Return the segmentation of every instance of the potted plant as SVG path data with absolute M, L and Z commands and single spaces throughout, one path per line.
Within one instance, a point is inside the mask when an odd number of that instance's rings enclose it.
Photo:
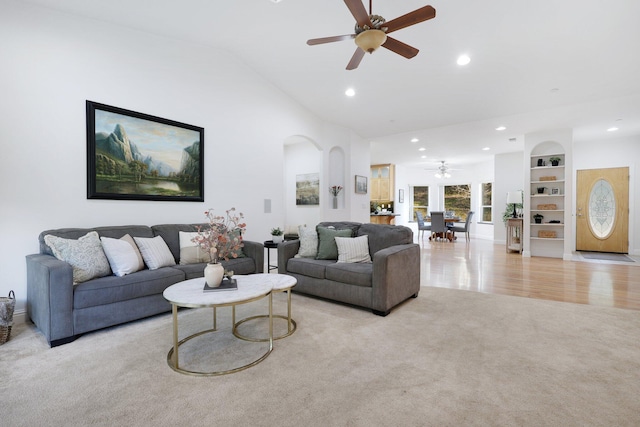
M 283 241 L 283 231 L 278 227 L 274 228 L 273 227 L 271 231 L 272 241 L 275 243 L 279 243 Z
M 550 157 L 549 161 L 551 162 L 552 166 L 558 166 L 561 159 L 562 158 L 558 157 L 553 156 L 555 157 Z
M 542 223 L 543 215 L 542 215 L 538 213 L 538 214 L 533 215 L 534 221 L 536 224 L 540 224 Z

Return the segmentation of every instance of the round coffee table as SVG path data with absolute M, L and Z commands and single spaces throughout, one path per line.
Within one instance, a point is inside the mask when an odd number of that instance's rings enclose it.
M 250 275 L 246 276 L 233 276 L 237 281 L 238 290 L 227 290 L 204 292 L 205 278 L 192 279 L 177 283 L 164 290 L 163 295 L 172 305 L 173 323 L 173 346 L 167 356 L 167 361 L 170 367 L 180 373 L 203 376 L 211 376 L 227 374 L 241 371 L 257 364 L 264 360 L 271 352 L 273 348 L 273 323 L 271 290 L 272 292 L 272 282 L 255 276 L 270 276 L 268 275 Z M 220 307 L 231 306 L 233 310 L 233 324 L 235 324 L 235 306 L 258 300 L 269 296 L 269 337 L 264 341 L 270 341 L 267 351 L 255 360 L 243 366 L 223 371 L 215 371 L 207 372 L 187 370 L 179 366 L 178 348 L 186 342 L 198 336 L 217 331 L 216 309 Z M 198 332 L 178 341 L 178 307 L 202 308 L 207 307 L 213 307 L 213 328 Z
M 278 318 L 287 320 L 287 333 L 272 338 L 275 340 L 281 339 L 290 335 L 296 330 L 297 326 L 296 322 L 291 318 L 291 290 L 297 283 L 297 279 L 292 276 L 281 274 L 257 274 L 249 276 L 255 280 L 267 283 L 271 283 L 272 287 L 272 293 L 277 292 L 287 292 L 287 316 L 270 314 L 268 315 L 258 315 L 249 317 L 241 320 L 235 323 L 235 312 L 233 318 L 234 323 L 233 330 L 233 334 L 237 337 L 244 340 L 258 342 L 268 341 L 270 337 L 264 338 L 253 338 L 241 335 L 238 330 L 238 326 L 246 322 L 256 319 L 265 318 L 270 316 L 273 318 Z

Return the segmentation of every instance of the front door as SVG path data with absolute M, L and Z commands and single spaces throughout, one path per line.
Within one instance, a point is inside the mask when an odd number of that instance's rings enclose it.
M 629 178 L 629 167 L 586 170 L 577 170 L 576 203 L 576 250 L 581 251 L 628 253 Z

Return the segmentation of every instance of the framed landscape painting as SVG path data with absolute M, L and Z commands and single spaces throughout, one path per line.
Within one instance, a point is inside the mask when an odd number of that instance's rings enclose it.
M 199 127 L 86 100 L 87 129 L 87 199 L 145 200 L 162 201 L 189 201 L 204 202 L 204 129 Z
M 367 180 L 368 181 L 366 176 L 360 176 L 356 175 L 355 178 L 355 193 L 360 194 L 367 194 L 368 188 L 368 184 Z
M 319 205 L 319 173 L 310 173 L 304 174 L 296 175 L 296 206 L 305 205 Z

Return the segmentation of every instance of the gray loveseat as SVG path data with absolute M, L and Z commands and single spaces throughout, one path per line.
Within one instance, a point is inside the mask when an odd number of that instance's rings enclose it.
M 340 229 L 349 228 L 353 229 L 353 237 L 367 235 L 372 263 L 339 263 L 335 260 L 295 257 L 300 247 L 300 240 L 285 241 L 278 246 L 278 272 L 296 277 L 297 281 L 294 291 L 371 309 L 375 314 L 386 316 L 393 307 L 411 297 L 417 297 L 420 289 L 420 250 L 418 244 L 413 243 L 413 233 L 410 227 L 350 222 L 321 222 L 318 226 Z
M 39 235 L 40 254 L 26 255 L 27 271 L 27 311 L 30 318 L 44 335 L 52 347 L 72 341 L 81 334 L 172 310 L 171 306 L 163 297 L 163 291 L 169 286 L 184 280 L 202 276 L 205 265 L 201 263 L 180 265 L 179 231 L 190 232 L 196 231 L 196 224 L 165 224 L 150 227 L 142 225 L 97 227 L 90 229 L 70 228 L 44 231 Z M 119 277 L 112 275 L 97 278 L 74 285 L 71 265 L 54 257 L 51 250 L 44 240 L 44 235 L 52 235 L 68 239 L 77 239 L 94 230 L 101 236 L 119 239 L 127 233 L 132 237 L 152 238 L 161 235 L 175 259 L 176 265 L 153 270 L 145 269 Z M 242 251 L 246 256 L 222 262 L 223 266 L 237 274 L 263 273 L 264 249 L 261 243 L 245 241 Z

